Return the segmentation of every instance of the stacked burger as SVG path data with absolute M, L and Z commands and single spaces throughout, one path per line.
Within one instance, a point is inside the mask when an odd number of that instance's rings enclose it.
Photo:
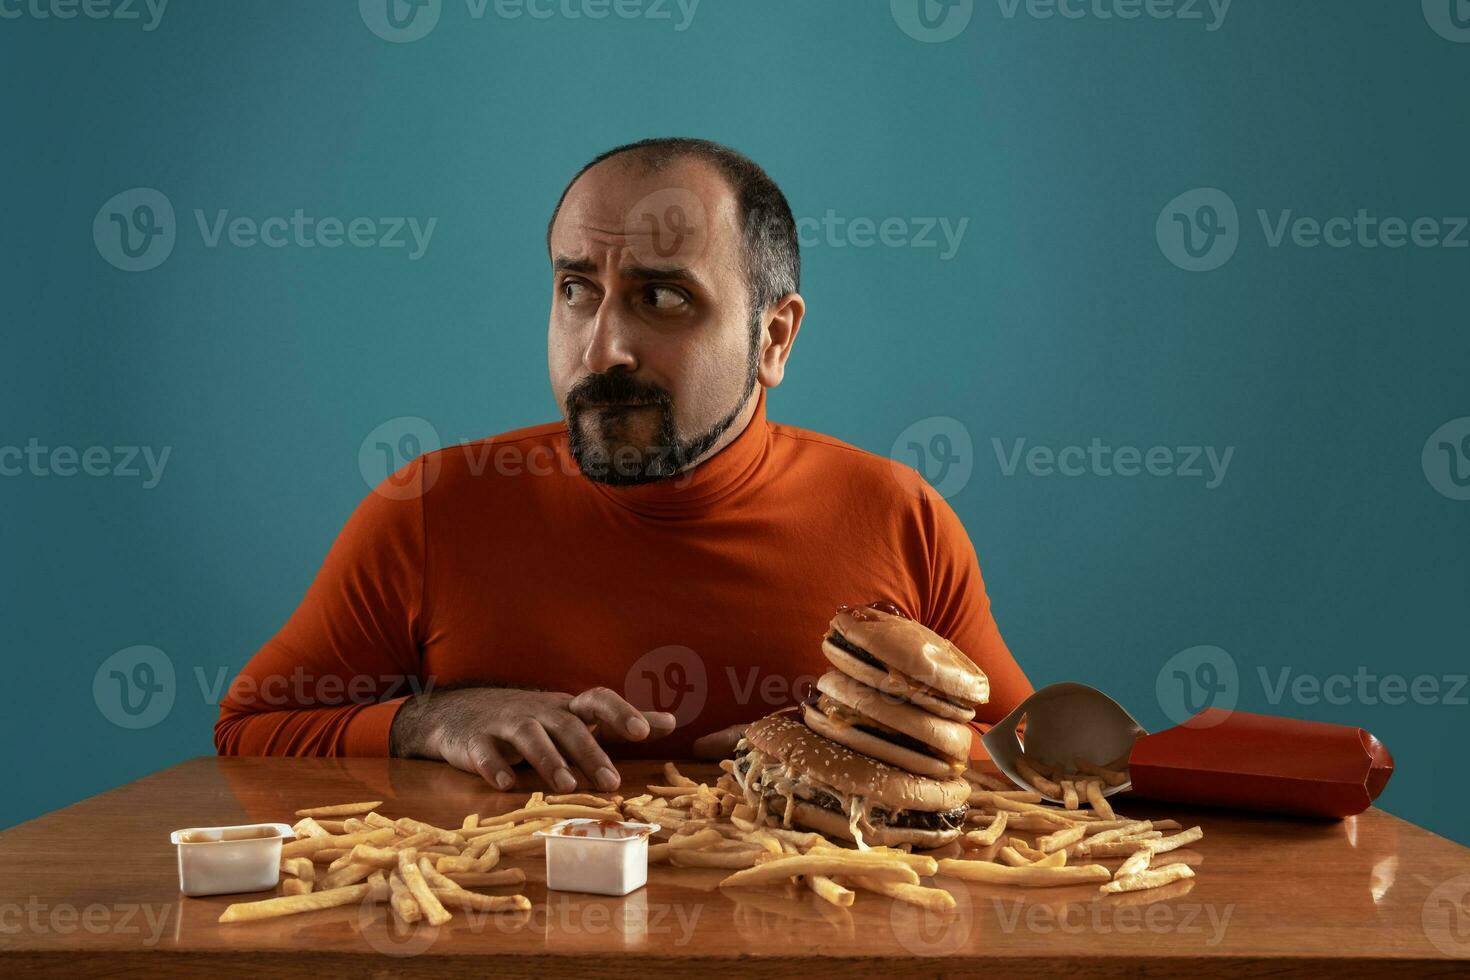
M 934 848 L 954 840 L 962 829 L 971 785 L 961 776 L 967 763 L 976 706 L 988 700 L 988 681 L 983 672 L 949 641 L 907 617 L 889 602 L 839 608 L 823 640 L 822 651 L 834 669 L 821 676 L 812 698 L 799 707 L 779 711 L 750 725 L 737 748 L 731 771 L 760 823 L 789 827 L 798 826 L 859 844 Z

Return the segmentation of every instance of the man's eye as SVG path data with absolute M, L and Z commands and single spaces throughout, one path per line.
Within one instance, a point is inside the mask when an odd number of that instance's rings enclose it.
M 575 305 L 581 300 L 586 298 L 587 290 L 585 284 L 574 280 L 566 280 L 562 285 L 561 289 L 564 300 L 570 305 Z
M 686 296 L 680 291 L 671 287 L 654 285 L 647 287 L 645 291 L 645 301 L 654 308 L 668 310 L 680 308 L 688 302 Z

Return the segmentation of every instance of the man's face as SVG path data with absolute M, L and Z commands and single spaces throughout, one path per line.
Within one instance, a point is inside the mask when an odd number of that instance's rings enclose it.
M 718 450 L 743 428 L 753 404 L 755 356 L 736 202 L 730 188 L 713 168 L 697 160 L 680 160 L 653 174 L 630 154 L 605 160 L 580 177 L 567 194 L 549 237 L 554 285 L 548 332 L 548 361 L 552 389 L 566 416 L 572 453 L 587 477 L 614 484 L 644 483 L 670 476 Z

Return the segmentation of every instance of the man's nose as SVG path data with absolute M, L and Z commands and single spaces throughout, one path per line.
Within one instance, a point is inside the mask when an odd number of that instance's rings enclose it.
M 584 367 L 591 373 L 603 374 L 615 367 L 621 367 L 631 372 L 637 369 L 638 361 L 633 349 L 632 338 L 634 327 L 626 313 L 620 310 L 617 302 L 610 298 L 601 304 L 591 324 L 591 331 L 583 356 Z

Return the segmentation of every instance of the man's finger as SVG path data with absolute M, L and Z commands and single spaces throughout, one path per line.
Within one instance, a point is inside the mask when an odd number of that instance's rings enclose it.
M 510 725 L 500 736 L 516 748 L 556 793 L 567 793 L 575 789 L 576 780 L 552 740 L 538 720 L 528 717 L 524 717 Z
M 490 784 L 503 791 L 511 790 L 515 783 L 514 771 L 497 746 L 493 738 L 487 735 L 479 735 L 472 739 L 467 750 L 468 760 L 476 772 Z
M 646 711 L 642 714 L 649 723 L 652 730 L 647 740 L 651 740 L 663 737 L 673 732 L 678 724 L 674 715 L 667 712 Z
M 550 734 L 569 757 L 597 788 L 605 792 L 614 790 L 620 785 L 620 777 L 609 758 L 595 740 L 585 724 L 579 717 L 572 715 L 562 715 L 564 721 L 554 722 L 547 728 Z
M 599 687 L 587 690 L 573 697 L 568 706 L 570 710 L 588 724 L 599 723 L 601 736 L 606 737 L 610 735 L 630 741 L 641 741 L 651 734 L 652 726 L 643 713 L 609 688 Z
M 694 741 L 692 748 L 696 758 L 704 760 L 716 760 L 725 758 L 732 754 L 737 742 L 744 736 L 746 725 L 735 725 L 709 734 Z

